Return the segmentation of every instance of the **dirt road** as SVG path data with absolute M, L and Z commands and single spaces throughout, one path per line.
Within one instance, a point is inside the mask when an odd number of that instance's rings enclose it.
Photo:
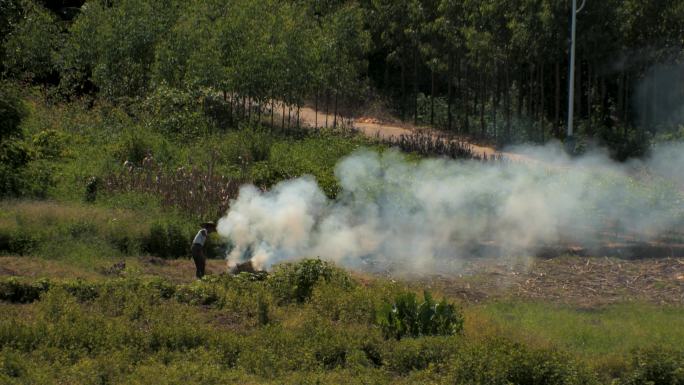
M 397 138 L 403 135 L 411 135 L 419 132 L 442 138 L 444 134 L 436 131 L 428 127 L 415 126 L 407 123 L 389 122 L 373 118 L 362 117 L 353 120 L 353 127 L 370 137 L 377 137 L 387 139 L 393 137 Z M 299 110 L 301 124 L 307 125 L 311 127 L 326 127 L 326 117 L 328 126 L 332 126 L 334 119 L 334 115 L 327 115 L 321 111 L 316 112 L 313 108 L 308 107 L 304 107 Z M 489 159 L 494 155 L 502 155 L 510 160 L 523 161 L 532 161 L 532 159 L 524 155 L 508 152 L 499 151 L 491 147 L 473 144 L 468 142 L 473 152 L 479 155 L 486 155 Z M 339 115 L 338 117 L 338 125 L 341 121 Z

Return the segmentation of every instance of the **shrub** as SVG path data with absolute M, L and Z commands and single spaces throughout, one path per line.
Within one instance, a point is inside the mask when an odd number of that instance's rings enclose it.
M 311 304 L 317 313 L 333 321 L 339 321 L 355 323 L 370 324 L 375 321 L 375 312 L 376 302 L 379 302 L 379 296 L 376 295 L 373 290 L 359 286 L 346 290 L 341 290 L 339 286 L 334 283 L 324 282 L 320 282 L 315 286 L 310 300 Z
M 218 286 L 201 281 L 196 281 L 188 285 L 182 285 L 177 288 L 175 295 L 178 301 L 184 303 L 206 305 L 211 305 L 217 303 L 221 297 L 221 292 Z
M 622 383 L 626 385 L 680 385 L 684 384 L 684 351 L 676 351 L 668 349 L 655 348 L 637 350 L 633 354 L 632 372 L 628 377 L 624 379 Z
M 34 283 L 29 283 L 13 277 L 0 281 L 0 300 L 15 303 L 29 303 L 38 300 L 43 292 L 47 291 L 50 285 L 49 281 L 38 281 Z
M 593 384 L 597 381 L 589 372 L 587 368 L 572 360 L 570 356 L 558 350 L 546 349 L 532 349 L 523 345 L 500 339 L 496 339 L 471 345 L 465 345 L 449 363 L 450 368 L 449 383 L 466 384 L 498 385 L 523 384 L 539 385 L 554 384 Z
M 454 305 L 449 303 L 444 299 L 438 303 L 434 302 L 429 292 L 425 291 L 423 303 L 418 303 L 415 293 L 407 292 L 399 294 L 395 299 L 394 303 L 384 303 L 376 314 L 376 321 L 386 338 L 394 338 L 398 340 L 406 336 L 413 337 L 433 335 L 451 335 L 461 333 L 463 329 L 463 318 Z
M 39 238 L 37 235 L 25 230 L 21 228 L 5 228 L 0 230 L 0 251 L 6 252 L 12 254 L 25 255 L 29 254 L 35 250 L 40 242 Z
M 7 84 L 0 84 L 0 143 L 4 142 L 6 138 L 21 136 L 21 130 L 19 126 L 22 120 L 26 115 L 26 111 L 19 98 Z
M 285 263 L 277 266 L 269 277 L 269 284 L 275 296 L 282 302 L 296 302 L 301 303 L 309 299 L 312 293 L 315 284 L 321 279 L 327 282 L 334 282 L 342 288 L 351 288 L 351 280 L 347 273 L 335 267 L 331 263 L 317 259 L 306 259 L 297 263 Z
M 170 222 L 156 222 L 151 225 L 149 233 L 146 237 L 142 239 L 142 248 L 144 252 L 163 258 L 174 258 L 185 257 L 190 254 L 190 235 L 178 224 Z
M 384 360 L 389 369 L 399 374 L 404 375 L 415 370 L 422 370 L 426 369 L 431 365 L 437 365 L 445 363 L 455 354 L 458 348 L 459 341 L 448 337 L 426 337 L 418 339 L 406 339 L 393 343 L 385 345 Z

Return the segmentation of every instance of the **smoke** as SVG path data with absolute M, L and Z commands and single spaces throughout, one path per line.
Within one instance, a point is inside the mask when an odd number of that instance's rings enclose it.
M 671 144 L 648 161 L 617 165 L 603 153 L 595 152 L 578 159 L 567 158 L 558 143 L 541 147 L 517 149 L 535 162 L 489 164 L 473 161 L 456 161 L 441 159 L 410 160 L 396 151 L 375 152 L 363 151 L 355 153 L 340 161 L 335 171 L 341 190 L 336 200 L 328 199 L 312 177 L 307 176 L 283 182 L 265 193 L 250 185 L 243 186 L 227 214 L 218 223 L 218 233 L 233 243 L 234 247 L 227 257 L 230 266 L 252 257 L 253 264 L 263 269 L 284 260 L 319 256 L 347 267 L 366 269 L 391 269 L 398 272 L 428 273 L 457 271 L 466 259 L 475 256 L 531 255 L 542 246 L 564 243 L 588 245 L 604 242 L 607 232 L 626 234 L 637 240 L 655 240 L 663 233 L 684 226 L 684 180 L 682 172 L 684 144 Z

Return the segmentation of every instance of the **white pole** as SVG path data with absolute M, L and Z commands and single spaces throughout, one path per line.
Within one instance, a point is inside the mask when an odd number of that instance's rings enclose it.
M 568 121 L 567 134 L 568 138 L 572 138 L 573 134 L 574 97 L 574 77 L 575 55 L 576 20 L 576 15 L 577 11 L 576 0 L 572 0 L 571 25 L 571 44 L 570 53 L 569 76 L 568 108 Z
M 567 135 L 570 143 L 572 143 L 573 137 L 574 98 L 574 78 L 576 35 L 576 16 L 584 7 L 586 3 L 586 0 L 583 1 L 579 9 L 577 7 L 576 0 L 572 0 L 571 29 L 571 45 L 570 52 L 569 75 L 568 109 L 568 124 Z

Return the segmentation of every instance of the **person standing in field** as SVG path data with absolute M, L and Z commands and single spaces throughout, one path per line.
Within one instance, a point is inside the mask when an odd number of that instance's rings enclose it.
M 197 279 L 201 279 L 205 275 L 206 259 L 204 248 L 207 238 L 209 234 L 216 231 L 216 225 L 212 222 L 208 222 L 202 224 L 200 229 L 194 238 L 191 248 L 192 257 L 196 267 L 196 275 Z

